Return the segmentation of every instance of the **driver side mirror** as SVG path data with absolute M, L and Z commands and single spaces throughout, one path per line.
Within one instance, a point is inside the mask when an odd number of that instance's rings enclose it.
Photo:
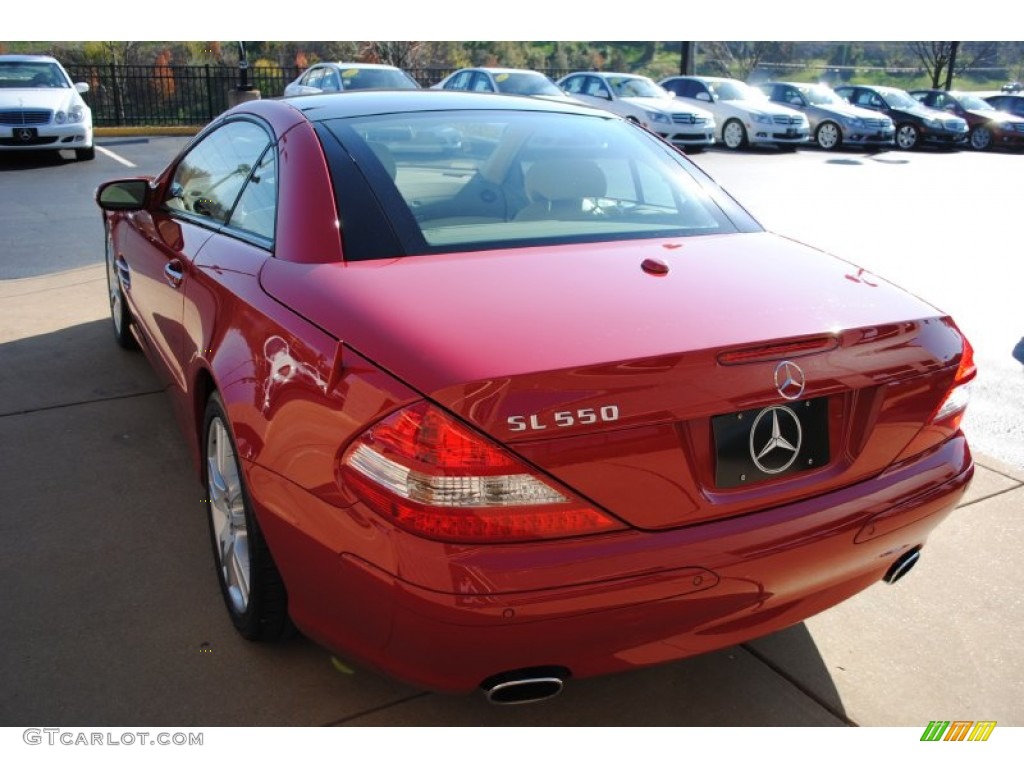
M 146 178 L 136 178 L 110 181 L 103 184 L 96 191 L 96 201 L 99 207 L 106 211 L 131 211 L 142 210 L 148 207 L 150 195 L 150 180 Z

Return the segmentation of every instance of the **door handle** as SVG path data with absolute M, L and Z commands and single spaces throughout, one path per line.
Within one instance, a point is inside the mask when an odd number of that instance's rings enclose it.
M 181 262 L 177 259 L 173 259 L 164 266 L 164 274 L 167 281 L 173 288 L 179 288 L 184 278 L 184 274 Z

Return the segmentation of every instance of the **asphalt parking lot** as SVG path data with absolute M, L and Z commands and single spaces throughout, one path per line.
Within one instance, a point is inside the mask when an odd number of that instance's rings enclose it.
M 195 477 L 167 401 L 143 357 L 116 348 L 108 326 L 100 219 L 90 196 L 101 179 L 154 173 L 176 153 L 184 138 L 105 138 L 93 163 L 0 156 L 0 228 L 6 235 L 0 262 L 0 569 L 7 629 L 0 637 L 0 725 L 132 726 L 329 725 L 815 725 L 924 726 L 932 719 L 996 720 L 1000 726 L 1024 725 L 1022 638 L 1024 619 L 1018 542 L 1024 534 L 1024 371 L 1008 354 L 1024 330 L 1019 294 L 1024 278 L 1018 243 L 1023 157 L 1004 153 L 708 152 L 694 158 L 772 229 L 814 243 L 901 284 L 953 314 L 974 344 L 981 374 L 965 428 L 977 451 L 978 474 L 962 506 L 933 535 L 915 572 L 892 588 L 879 584 L 851 600 L 782 633 L 710 655 L 601 679 L 573 681 L 557 699 L 522 707 L 492 707 L 480 696 L 451 697 L 418 691 L 337 659 L 299 636 L 274 647 L 238 639 L 222 606 Z

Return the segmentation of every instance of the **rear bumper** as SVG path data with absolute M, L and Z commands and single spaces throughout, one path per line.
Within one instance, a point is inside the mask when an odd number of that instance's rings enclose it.
M 381 519 L 356 507 L 340 511 L 257 466 L 247 471 L 257 512 L 288 589 L 293 620 L 312 639 L 407 681 L 435 690 L 467 691 L 501 671 L 559 665 L 582 677 L 674 660 L 726 647 L 796 624 L 879 581 L 897 557 L 919 545 L 960 500 L 974 472 L 967 443 L 960 434 L 937 449 L 869 481 L 803 502 L 725 520 L 663 532 L 632 531 L 545 543 L 475 547 L 443 545 L 390 529 Z

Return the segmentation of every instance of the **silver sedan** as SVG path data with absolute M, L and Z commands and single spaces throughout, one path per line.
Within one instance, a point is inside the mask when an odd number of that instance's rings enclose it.
M 832 150 L 844 145 L 892 147 L 896 128 L 889 117 L 850 104 L 825 85 L 787 82 L 770 82 L 757 85 L 771 101 L 788 106 L 805 114 L 810 124 L 811 137 L 821 149 Z

